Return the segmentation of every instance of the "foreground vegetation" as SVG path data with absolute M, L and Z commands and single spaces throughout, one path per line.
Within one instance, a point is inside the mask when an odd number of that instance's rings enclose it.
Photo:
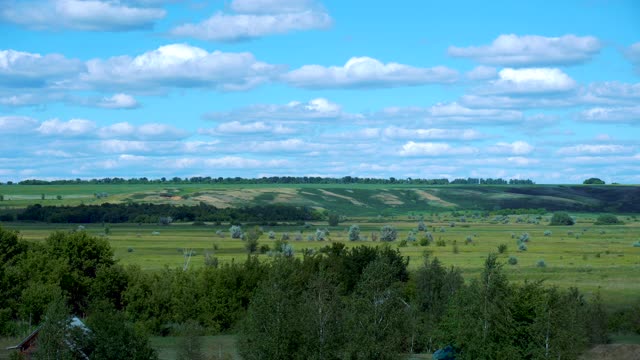
M 51 322 L 55 314 L 64 314 L 61 298 L 72 314 L 87 314 L 89 325 L 96 329 L 89 345 L 91 355 L 112 349 L 122 342 L 110 334 L 118 329 L 131 329 L 127 339 L 138 352 L 132 358 L 151 359 L 157 356 L 142 337 L 144 333 L 184 335 L 186 358 L 197 358 L 199 344 L 188 340 L 204 333 L 239 332 L 239 353 L 246 358 L 394 358 L 400 354 L 434 350 L 450 343 L 462 359 L 501 358 L 575 358 L 588 344 L 606 341 L 609 323 L 603 305 L 597 296 L 588 301 L 577 289 L 559 290 L 534 281 L 519 285 L 508 282 L 503 265 L 496 254 L 491 254 L 484 259 L 481 274 L 466 285 L 458 268 L 445 268 L 436 258 L 426 255 L 413 273 L 408 270 L 406 256 L 388 246 L 356 246 L 348 249 L 343 243 L 336 242 L 299 258 L 281 251 L 265 262 L 252 255 L 242 263 L 220 264 L 211 263 L 199 269 L 179 268 L 146 273 L 136 266 L 122 267 L 115 260 L 107 240 L 88 235 L 85 231 L 53 233 L 42 243 L 21 240 L 15 232 L 0 230 L 2 249 L 2 292 L 8 295 L 1 300 L 2 333 L 15 336 L 28 318 L 34 323 Z M 616 324 L 634 330 L 635 310 L 625 314 L 626 323 Z

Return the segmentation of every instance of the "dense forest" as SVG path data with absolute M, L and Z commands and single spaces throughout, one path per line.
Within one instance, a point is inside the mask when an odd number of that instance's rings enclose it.
M 110 358 L 103 355 L 125 343 L 134 353 L 125 358 L 152 359 L 156 357 L 146 344 L 145 334 L 169 335 L 182 334 L 187 323 L 202 334 L 235 333 L 239 335 L 239 350 L 245 359 L 392 359 L 403 353 L 429 352 L 450 345 L 459 359 L 575 359 L 589 344 L 606 342 L 610 327 L 640 332 L 640 307 L 608 318 L 598 295 L 587 300 L 577 289 L 563 290 L 545 286 L 543 282 L 509 283 L 498 255 L 488 254 L 481 276 L 465 283 L 458 269 L 447 267 L 426 254 L 416 272 L 407 271 L 408 259 L 386 246 L 346 248 L 342 243 L 332 243 L 318 251 L 302 250 L 303 257 L 293 257 L 291 252 L 275 252 L 265 261 L 249 255 L 245 262 L 220 265 L 210 258 L 201 269 L 176 268 L 147 273 L 136 266 L 124 267 L 115 262 L 107 240 L 90 236 L 85 232 L 55 232 L 42 242 L 23 241 L 18 233 L 0 229 L 0 335 L 17 335 L 29 324 L 47 323 L 55 314 L 70 313 L 84 317 L 97 328 L 89 346 L 92 359 Z
M 167 204 L 142 204 L 138 203 L 126 204 L 114 204 L 107 203 L 100 205 L 58 206 L 43 206 L 39 204 L 30 205 L 25 209 L 18 212 L 15 218 L 10 214 L 2 216 L 1 221 L 11 221 L 15 219 L 22 221 L 36 221 L 52 223 L 154 223 L 168 224 L 173 221 L 193 221 L 226 222 L 237 223 L 242 222 L 271 223 L 279 221 L 291 221 L 298 222 L 322 219 L 323 215 L 308 207 L 300 207 L 285 205 L 270 205 L 220 209 L 203 203 L 195 206 L 174 206 Z
M 435 179 L 397 179 L 393 177 L 387 178 L 364 178 L 347 176 L 339 178 L 321 177 L 307 177 L 277 176 L 257 178 L 224 177 L 199 177 L 182 178 L 178 177 L 169 178 L 149 179 L 145 177 L 125 179 L 119 177 L 84 180 L 80 179 L 60 180 L 46 180 L 30 179 L 17 182 L 21 185 L 54 185 L 77 184 L 376 184 L 439 185 L 529 185 L 535 184 L 532 180 L 524 179 L 513 179 L 507 180 L 499 178 L 494 179 L 490 178 L 458 178 L 451 181 L 445 178 Z M 10 180 L 7 185 L 14 184 Z

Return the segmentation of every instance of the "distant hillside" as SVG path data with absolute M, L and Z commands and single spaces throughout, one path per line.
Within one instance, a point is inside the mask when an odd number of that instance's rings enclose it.
M 35 203 L 46 205 L 70 205 L 112 203 L 145 203 L 183 205 L 195 205 L 203 203 L 221 208 L 276 204 L 283 204 L 314 207 L 351 215 L 371 215 L 404 213 L 413 211 L 488 210 L 534 208 L 543 208 L 550 211 L 561 210 L 581 212 L 608 212 L 627 213 L 640 212 L 640 186 L 548 185 L 453 185 L 439 186 L 340 184 L 312 184 L 208 185 L 204 184 L 174 185 L 159 184 L 137 185 L 100 185 L 81 184 L 77 185 L 0 185 L 0 193 L 4 199 L 0 204 L 0 208 L 22 208 Z

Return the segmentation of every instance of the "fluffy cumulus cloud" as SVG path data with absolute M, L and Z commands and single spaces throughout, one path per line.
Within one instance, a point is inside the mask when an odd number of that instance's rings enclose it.
M 532 153 L 535 147 L 523 141 L 515 141 L 511 143 L 501 142 L 497 144 L 488 148 L 490 153 L 502 154 L 513 155 L 526 155 Z
M 87 72 L 80 75 L 81 81 L 94 87 L 145 90 L 156 87 L 177 87 L 181 88 L 202 87 L 226 91 L 243 90 L 251 88 L 268 81 L 280 72 L 280 67 L 260 62 L 250 53 L 227 53 L 219 51 L 209 52 L 200 48 L 184 44 L 170 44 L 142 54 L 133 58 L 128 56 L 113 57 L 105 60 L 95 59 L 87 62 Z
M 635 68 L 636 73 L 640 74 L 640 42 L 639 42 L 632 44 L 625 52 L 626 57 L 631 61 Z
M 480 125 L 493 125 L 501 123 L 518 123 L 524 119 L 523 114 L 519 111 L 512 110 L 488 109 L 475 109 L 466 107 L 455 102 L 451 103 L 437 104 L 427 109 L 426 116 L 426 120 L 431 121 L 465 123 L 472 123 Z
M 119 93 L 112 96 L 103 98 L 97 102 L 97 106 L 100 107 L 110 109 L 130 109 L 139 107 L 139 103 L 137 101 L 133 96 L 121 93 Z
M 442 66 L 425 68 L 390 62 L 386 64 L 376 59 L 368 57 L 353 57 L 346 62 L 344 66 L 333 66 L 327 67 L 320 65 L 306 65 L 285 74 L 281 77 L 287 84 L 297 87 L 316 89 L 331 88 L 379 88 L 401 86 L 412 86 L 436 83 L 450 83 L 455 82 L 458 76 L 458 71 Z
M 632 106 L 630 107 L 598 107 L 585 110 L 580 112 L 577 116 L 578 120 L 583 122 L 604 123 L 633 124 L 640 124 L 640 106 Z
M 590 60 L 599 52 L 603 45 L 597 38 L 590 36 L 565 35 L 560 37 L 546 37 L 534 35 L 519 36 L 514 34 L 504 34 L 495 39 L 490 45 L 463 47 L 451 46 L 448 50 L 449 56 L 470 58 L 484 64 L 519 67 L 566 65 L 583 63 Z
M 489 85 L 478 89 L 479 92 L 485 94 L 529 94 L 562 93 L 576 89 L 577 84 L 574 80 L 561 70 L 556 68 L 526 68 L 520 69 L 506 68 L 499 71 L 497 80 L 491 81 Z
M 160 8 L 146 7 L 144 2 L 138 2 L 130 5 L 123 1 L 91 0 L 29 0 L 25 1 L 7 0 L 0 3 L 0 20 L 6 22 L 22 25 L 32 29 L 40 30 L 49 29 L 68 29 L 90 31 L 124 31 L 151 28 L 155 22 L 161 19 L 166 15 L 166 11 Z
M 176 27 L 169 31 L 171 35 L 179 37 L 188 37 L 211 41 L 241 41 L 276 34 L 281 34 L 290 32 L 317 29 L 326 29 L 332 25 L 332 20 L 328 13 L 318 4 L 305 0 L 234 0 L 229 7 L 236 13 L 217 12 L 207 19 L 198 23 L 188 23 Z
M 286 104 L 259 104 L 241 108 L 228 112 L 213 112 L 205 114 L 206 119 L 218 121 L 226 121 L 233 120 L 234 129 L 241 122 L 253 122 L 254 126 L 259 126 L 266 131 L 267 127 L 262 121 L 270 120 L 282 122 L 296 122 L 316 120 L 342 119 L 357 118 L 358 116 L 345 113 L 340 105 L 324 98 L 315 98 L 306 102 L 292 101 Z M 259 124 L 255 124 L 258 119 Z
M 591 144 L 581 144 L 573 146 L 562 147 L 557 150 L 557 154 L 565 156 L 595 155 L 613 155 L 628 154 L 633 152 L 634 148 L 630 146 L 619 145 L 615 144 L 599 144 L 595 145 Z
M 409 141 L 403 145 L 399 152 L 399 155 L 404 156 L 424 156 L 428 157 L 435 156 L 444 156 L 467 155 L 478 153 L 478 149 L 466 146 L 455 146 L 445 143 L 423 142 L 419 142 Z
M 30 132 L 38 126 L 38 121 L 32 118 L 23 116 L 0 116 L 0 134 L 22 134 Z
M 64 137 L 81 136 L 86 135 L 96 130 L 96 125 L 93 121 L 82 119 L 72 119 L 68 121 L 62 121 L 58 119 L 52 119 L 50 120 L 43 121 L 37 129 L 37 132 L 45 136 L 59 136 Z
M 23 52 L 9 49 L 10 50 L 0 50 L 0 87 L 13 88 L 38 88 L 50 86 L 59 86 L 61 82 L 73 75 L 84 70 L 84 64 L 79 60 L 66 58 L 62 55 L 58 54 L 51 54 L 43 55 L 36 53 Z
M 488 66 L 480 65 L 467 72 L 466 75 L 470 80 L 482 80 L 493 79 L 497 77 L 498 72 L 496 68 Z

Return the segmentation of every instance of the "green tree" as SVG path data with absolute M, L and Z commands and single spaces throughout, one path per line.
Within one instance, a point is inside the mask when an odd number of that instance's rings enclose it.
M 590 185 L 604 185 L 605 183 L 604 181 L 598 178 L 593 178 L 594 177 L 584 180 L 583 184 Z
M 603 214 L 599 215 L 595 223 L 593 224 L 598 225 L 617 225 L 624 224 L 623 222 L 618 219 L 619 218 L 614 215 L 610 214 Z
M 394 280 L 392 265 L 383 259 L 379 259 L 367 265 L 353 295 L 349 299 L 346 309 L 347 316 L 346 325 L 347 342 L 345 346 L 347 357 L 353 359 L 388 359 L 397 358 L 401 352 L 405 334 L 407 330 L 407 322 L 408 308 L 401 296 L 401 286 Z
M 350 241 L 358 241 L 360 238 L 360 229 L 359 225 L 355 224 L 353 225 L 351 225 L 348 232 L 348 237 Z
M 124 313 L 116 311 L 110 304 L 103 302 L 93 303 L 87 322 L 87 325 L 91 330 L 88 348 L 92 349 L 90 358 L 93 360 L 117 360 L 121 359 L 144 360 L 152 360 L 158 358 L 156 351 L 149 344 L 147 336 L 135 328 L 132 324 L 127 321 Z
M 57 297 L 48 305 L 45 317 L 37 339 L 37 349 L 33 357 L 38 360 L 68 360 L 75 359 L 74 355 L 69 344 L 70 322 L 69 309 L 67 308 L 65 299 L 61 297 Z
M 575 223 L 573 219 L 568 213 L 564 212 L 557 212 L 552 215 L 552 217 L 550 221 L 550 225 L 574 225 L 574 222 Z
M 201 360 L 206 359 L 202 348 L 203 346 L 202 341 L 200 337 L 202 330 L 198 323 L 193 320 L 189 320 L 182 325 L 181 334 L 178 344 L 177 359 L 180 360 Z
M 339 224 L 340 216 L 334 213 L 330 213 L 328 216 L 328 222 L 329 226 L 338 226 Z
M 386 225 L 381 228 L 380 240 L 388 242 L 395 241 L 397 237 L 397 231 L 393 226 L 389 225 Z

